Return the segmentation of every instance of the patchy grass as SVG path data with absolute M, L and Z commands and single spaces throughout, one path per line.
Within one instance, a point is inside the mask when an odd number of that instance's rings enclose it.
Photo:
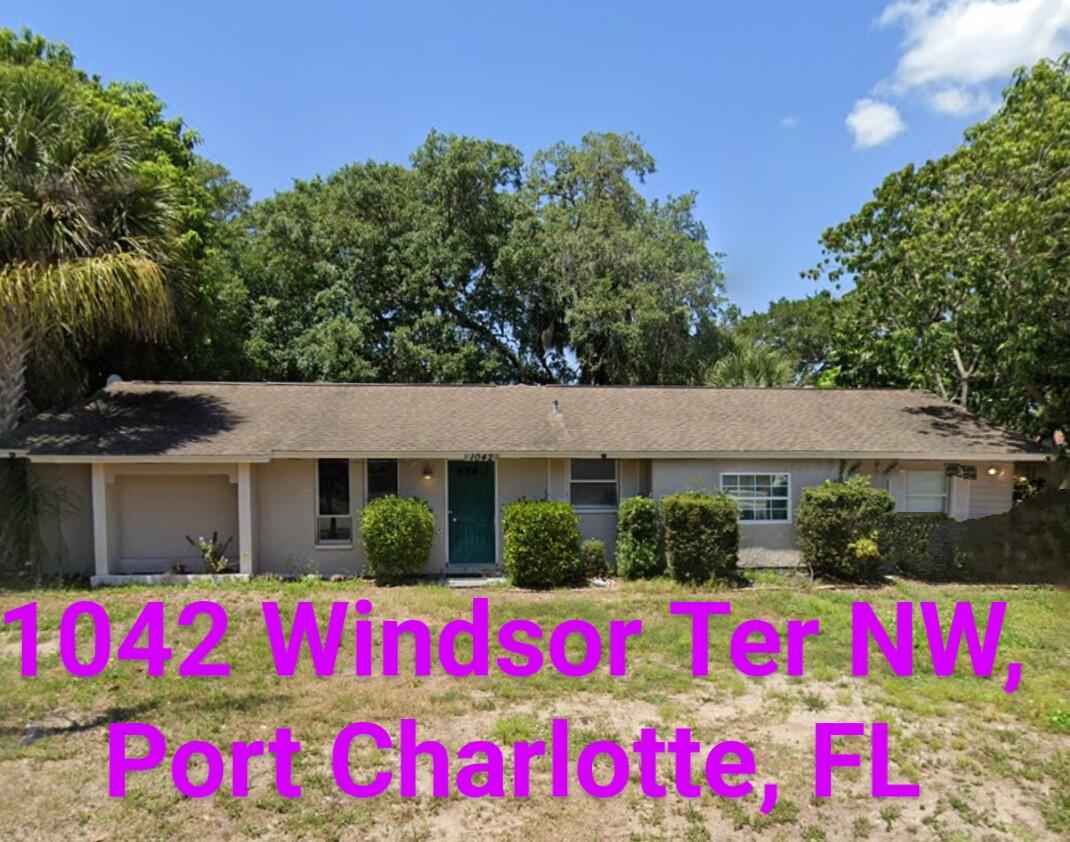
M 14 628 L 0 628 L 0 807 L 6 839 L 79 839 L 247 839 L 622 839 L 639 840 L 911 838 L 1048 839 L 1070 835 L 1070 593 L 1041 588 L 1001 589 L 899 582 L 883 588 L 845 590 L 790 586 L 781 578 L 762 577 L 749 589 L 682 588 L 665 581 L 618 584 L 605 588 L 533 594 L 500 587 L 479 592 L 430 586 L 379 588 L 360 582 L 275 581 L 90 592 L 76 588 L 0 589 L 0 611 L 33 600 L 40 604 L 41 674 L 29 680 L 18 673 L 19 640 Z M 625 794 L 603 801 L 575 793 L 566 800 L 549 797 L 549 760 L 533 760 L 530 799 L 431 799 L 429 768 L 420 765 L 420 796 L 402 800 L 395 787 L 374 800 L 351 800 L 335 786 L 330 764 L 333 738 L 349 721 L 377 721 L 395 736 L 400 718 L 416 718 L 421 738 L 441 740 L 452 752 L 468 740 L 492 740 L 505 747 L 507 796 L 510 792 L 511 742 L 548 739 L 552 718 L 570 719 L 573 761 L 588 741 L 606 739 L 629 745 L 643 727 L 657 727 L 663 740 L 685 726 L 704 744 L 733 738 L 750 744 L 758 762 L 755 784 L 776 780 L 781 798 L 772 815 L 760 814 L 758 792 L 736 802 L 713 797 L 648 799 L 639 792 L 637 763 Z M 298 600 L 315 600 L 324 616 L 329 602 L 371 598 L 374 620 L 419 617 L 435 628 L 466 613 L 476 594 L 491 599 L 491 629 L 518 616 L 537 621 L 547 631 L 564 620 L 583 617 L 605 633 L 612 619 L 643 619 L 644 634 L 629 641 L 628 676 L 613 678 L 605 667 L 579 680 L 550 670 L 519 680 L 492 669 L 488 677 L 413 676 L 411 655 L 403 655 L 399 677 L 354 678 L 352 629 L 346 630 L 335 676 L 315 677 L 306 658 L 292 678 L 277 677 L 263 630 L 260 601 L 278 600 L 286 618 Z M 934 600 L 946 611 L 961 599 L 980 604 L 999 599 L 1010 604 L 997 667 L 992 679 L 926 675 L 925 648 L 916 649 L 917 676 L 897 679 L 875 656 L 869 678 L 850 677 L 850 605 L 865 599 L 888 621 L 898 600 Z M 270 761 L 252 762 L 249 798 L 186 799 L 174 791 L 166 768 L 132 776 L 127 799 L 107 798 L 107 724 L 112 721 L 149 721 L 168 735 L 170 755 L 179 743 L 197 738 L 218 744 L 272 738 L 276 727 L 290 727 L 303 746 L 293 776 L 305 789 L 299 801 L 277 795 Z M 146 678 L 144 664 L 114 661 L 97 677 L 74 680 L 60 666 L 57 644 L 61 610 L 76 599 L 98 599 L 113 619 L 112 652 L 149 598 L 166 602 L 167 644 L 175 650 L 164 677 Z M 812 729 L 817 721 L 889 722 L 894 781 L 919 781 L 922 798 L 891 802 L 870 799 L 867 771 L 837 769 L 832 800 L 812 798 Z M 806 676 L 751 679 L 734 672 L 728 657 L 728 636 L 736 624 L 751 617 L 769 620 L 783 630 L 786 619 L 821 619 L 822 634 L 806 643 Z M 209 660 L 230 662 L 230 678 L 178 678 L 176 665 L 204 634 L 204 619 L 190 629 L 174 624 L 183 605 L 206 598 L 223 603 L 230 617 L 227 635 Z M 703 679 L 690 677 L 690 621 L 667 612 L 672 599 L 731 599 L 734 614 L 711 625 L 711 673 Z M 379 752 L 366 739 L 353 746 L 349 759 L 354 779 L 367 781 L 381 768 L 396 769 L 396 752 Z M 1015 695 L 1001 691 L 1007 662 L 1023 664 L 1023 682 Z M 867 740 L 843 744 L 870 759 Z M 672 781 L 667 762 L 659 779 Z

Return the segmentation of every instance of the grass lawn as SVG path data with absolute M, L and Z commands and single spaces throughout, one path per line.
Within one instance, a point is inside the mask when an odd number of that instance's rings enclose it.
M 717 593 L 652 582 L 549 593 L 455 590 L 434 586 L 379 588 L 359 582 L 315 583 L 256 580 L 231 586 L 106 590 L 0 589 L 0 610 L 38 601 L 43 655 L 37 678 L 21 678 L 18 669 L 19 637 L 12 627 L 0 631 L 0 838 L 21 840 L 192 839 L 604 839 L 623 840 L 802 839 L 1070 839 L 1070 592 L 1041 588 L 1000 589 L 898 582 L 873 591 L 785 588 L 766 581 L 750 589 Z M 757 793 L 737 802 L 714 797 L 647 799 L 639 790 L 637 763 L 623 795 L 601 801 L 576 792 L 566 800 L 549 797 L 549 760 L 535 760 L 530 799 L 432 799 L 425 768 L 416 799 L 402 799 L 394 785 L 378 799 L 352 800 L 336 788 L 329 763 L 333 738 L 349 721 L 374 720 L 396 737 L 399 718 L 416 718 L 421 738 L 441 740 L 452 751 L 471 739 L 493 740 L 506 748 L 508 794 L 511 741 L 548 738 L 553 718 L 569 718 L 574 756 L 589 740 L 610 739 L 628 746 L 643 727 L 656 727 L 664 740 L 678 727 L 689 727 L 704 745 L 732 738 L 749 743 L 758 759 L 754 782 L 777 781 L 781 797 L 772 815 L 759 813 Z M 260 610 L 260 600 L 279 600 L 286 618 L 297 600 L 315 600 L 323 617 L 330 602 L 370 598 L 375 619 L 423 618 L 433 628 L 467 613 L 476 595 L 491 599 L 491 629 L 516 616 L 536 620 L 546 630 L 569 618 L 586 618 L 605 632 L 612 619 L 642 618 L 645 632 L 630 642 L 627 677 L 610 677 L 607 668 L 580 680 L 563 677 L 547 668 L 532 678 L 510 678 L 494 669 L 484 678 L 413 677 L 411 661 L 403 660 L 399 677 L 354 678 L 351 624 L 333 677 L 316 677 L 305 658 L 292 678 L 276 677 Z M 955 601 L 1006 600 L 1009 604 L 995 677 L 897 678 L 876 657 L 870 678 L 850 677 L 850 603 L 867 599 L 888 619 L 896 601 L 934 600 L 949 611 Z M 304 797 L 292 801 L 275 794 L 271 759 L 252 762 L 250 797 L 184 798 L 172 786 L 168 765 L 132 776 L 125 800 L 107 797 L 107 722 L 150 721 L 169 738 L 168 758 L 179 742 L 271 739 L 276 727 L 290 727 L 303 747 L 294 769 Z M 162 678 L 147 678 L 144 664 L 115 661 L 96 677 L 76 680 L 62 670 L 57 652 L 59 617 L 67 603 L 94 598 L 106 607 L 114 625 L 112 652 L 147 599 L 167 602 L 167 642 L 176 653 Z M 868 775 L 857 769 L 836 770 L 832 800 L 813 800 L 813 728 L 817 721 L 889 722 L 892 735 L 893 780 L 921 783 L 919 800 L 872 800 Z M 820 618 L 823 632 L 806 644 L 806 676 L 749 678 L 737 674 L 728 661 L 727 633 L 741 620 L 757 617 L 774 621 Z M 229 678 L 178 678 L 177 665 L 204 632 L 174 625 L 182 605 L 207 598 L 227 606 L 229 631 L 212 658 L 232 664 Z M 712 669 L 708 678 L 690 677 L 690 621 L 668 614 L 673 599 L 731 599 L 734 616 L 715 619 L 711 629 Z M 350 758 L 355 777 L 365 780 L 397 760 L 394 752 L 375 753 L 366 739 Z M 1011 696 L 1001 690 L 1007 661 L 1023 664 L 1022 686 Z M 868 739 L 843 742 L 869 758 Z M 929 664 L 923 648 L 915 663 Z M 660 778 L 671 781 L 668 761 Z

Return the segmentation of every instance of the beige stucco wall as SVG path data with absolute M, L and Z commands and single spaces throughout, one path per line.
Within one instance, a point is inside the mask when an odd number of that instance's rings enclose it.
M 735 472 L 787 472 L 791 475 L 790 516 L 793 520 L 804 489 L 822 484 L 826 479 L 836 479 L 851 472 L 869 475 L 874 486 L 888 489 L 897 498 L 897 506 L 903 506 L 902 490 L 905 472 L 909 470 L 943 470 L 943 462 L 909 461 L 862 462 L 828 459 L 807 460 L 654 460 L 652 467 L 652 484 L 655 497 L 683 490 L 701 489 L 717 492 L 720 488 L 720 474 Z M 958 518 L 975 518 L 1006 511 L 1012 506 L 1014 465 L 1010 463 L 969 463 L 977 468 L 977 480 L 953 479 L 950 485 L 949 513 Z M 796 548 L 794 524 L 741 524 L 741 547 L 783 550 Z M 992 477 L 986 472 L 991 465 L 1003 472 Z
M 1004 512 L 1012 508 L 1015 467 L 1013 462 L 986 462 L 962 462 L 975 468 L 978 475 L 975 480 L 952 478 L 949 484 L 949 514 L 958 519 L 974 519 Z M 851 463 L 856 473 L 868 475 L 874 486 L 888 489 L 896 498 L 898 508 L 904 506 L 905 473 L 911 470 L 943 470 L 945 463 L 930 461 L 886 461 Z M 997 471 L 994 475 L 988 473 L 990 468 Z
M 652 496 L 659 497 L 679 491 L 704 490 L 714 493 L 720 491 L 721 473 L 746 472 L 786 472 L 790 474 L 790 506 L 789 517 L 793 520 L 804 488 L 822 483 L 825 479 L 837 477 L 838 463 L 834 460 L 825 459 L 803 460 L 654 460 L 652 467 Z M 796 545 L 794 524 L 761 523 L 757 524 L 741 524 L 740 531 L 741 548 L 753 547 L 774 550 L 794 549 Z
M 176 561 L 194 571 L 202 566 L 199 552 L 186 541 L 185 535 L 210 537 L 216 531 L 221 541 L 232 539 L 226 555 L 236 560 L 238 553 L 237 487 L 227 475 L 117 475 L 114 480 L 116 505 L 112 509 L 116 526 L 117 556 L 113 562 L 113 572 L 161 572 L 169 570 Z
M 256 465 L 253 478 L 257 506 L 254 511 L 257 556 L 253 562 L 256 572 L 270 572 L 284 575 L 358 573 L 364 569 L 365 558 L 358 534 L 351 547 L 316 547 L 316 464 L 314 460 L 274 460 L 268 463 Z M 355 513 L 354 532 L 359 532 L 359 512 L 363 505 L 365 489 L 363 460 L 350 460 L 351 503 Z
M 969 518 L 979 518 L 1008 511 L 1013 506 L 1014 482 L 1014 466 L 1010 464 L 994 465 L 1001 473 L 993 477 L 987 473 L 988 465 L 978 464 L 978 479 L 970 484 Z
M 447 534 L 446 530 L 447 506 L 446 500 L 447 464 L 446 460 L 400 460 L 398 466 L 399 497 L 415 497 L 425 500 L 430 505 L 435 517 L 435 534 L 429 559 L 425 569 L 426 573 L 439 573 L 445 570 L 447 561 Z M 425 478 L 422 473 L 425 465 L 430 466 L 432 474 L 431 478 Z
M 569 473 L 568 459 L 505 459 L 499 461 L 499 499 L 501 506 L 525 496 L 531 499 L 550 499 L 567 501 L 569 497 L 568 479 Z M 602 540 L 606 546 L 607 557 L 612 560 L 615 550 L 616 510 L 579 510 L 580 530 L 583 539 L 594 538 Z M 649 460 L 618 460 L 618 495 L 621 500 L 649 489 Z M 503 539 L 499 533 L 499 543 Z
M 503 505 L 524 498 L 536 500 L 548 498 L 548 459 L 503 459 L 498 461 L 499 502 Z
M 236 555 L 238 535 L 235 466 L 201 465 L 166 466 L 134 465 L 110 467 L 107 493 L 109 553 L 112 572 L 167 568 L 178 558 L 188 565 L 193 555 L 183 536 L 218 531 L 223 538 L 235 536 L 230 551 Z M 359 518 L 365 496 L 364 460 L 350 460 L 350 477 L 356 539 L 350 548 L 324 548 L 315 546 L 315 461 L 279 460 L 252 466 L 253 534 L 256 572 L 354 574 L 364 571 L 365 557 L 359 538 Z M 620 499 L 648 491 L 657 497 L 680 490 L 720 488 L 720 473 L 735 471 L 786 471 L 791 474 L 791 510 L 793 516 L 804 489 L 851 470 L 869 475 L 875 486 L 888 488 L 901 502 L 904 472 L 913 469 L 940 469 L 939 462 L 842 462 L 838 460 L 657 460 L 621 460 L 618 469 Z M 34 464 L 31 471 L 45 489 L 61 489 L 67 504 L 61 513 L 45 513 L 40 533 L 46 552 L 46 570 L 90 575 L 94 568 L 90 465 L 80 464 Z M 564 459 L 502 459 L 496 465 L 499 507 L 521 498 L 568 500 L 568 462 Z M 426 573 L 441 573 L 447 566 L 446 460 L 402 460 L 399 464 L 399 494 L 427 499 L 435 514 L 436 533 Z M 1012 504 L 1014 463 L 976 462 L 977 479 L 952 481 L 950 506 L 956 516 L 982 517 L 1008 510 Z M 795 548 L 794 526 L 787 524 L 744 524 L 741 528 L 742 546 L 778 550 Z M 616 525 L 616 511 L 579 511 L 582 536 L 600 538 L 613 554 Z M 431 465 L 432 477 L 423 477 L 425 463 Z M 1000 472 L 989 476 L 989 466 Z
M 315 541 L 316 487 L 315 460 L 278 460 L 255 466 L 254 486 L 257 505 L 254 511 L 258 550 L 255 565 L 257 571 L 284 574 L 314 573 L 328 576 L 338 573 L 353 575 L 364 572 L 367 557 L 360 538 L 360 514 L 365 504 L 366 488 L 364 459 L 350 459 L 350 481 L 351 501 L 354 517 L 354 541 L 349 547 L 318 547 Z M 426 499 L 435 514 L 436 530 L 426 573 L 438 573 L 444 568 L 446 557 L 445 460 L 400 460 L 398 466 L 398 491 L 400 496 Z M 425 463 L 431 466 L 432 476 L 426 479 L 422 473 Z

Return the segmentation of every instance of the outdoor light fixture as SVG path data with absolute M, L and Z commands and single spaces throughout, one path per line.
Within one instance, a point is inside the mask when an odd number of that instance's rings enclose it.
M 987 474 L 990 476 L 997 476 L 1002 472 L 998 468 L 994 466 L 990 466 L 987 470 Z
M 433 470 L 431 464 L 425 464 L 423 467 L 422 475 L 425 480 L 430 480 L 433 476 Z

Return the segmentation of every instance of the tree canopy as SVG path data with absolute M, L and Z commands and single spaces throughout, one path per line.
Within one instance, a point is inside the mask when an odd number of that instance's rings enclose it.
M 106 333 L 94 336 L 92 342 L 82 342 L 74 353 L 63 355 L 33 353 L 27 371 L 29 394 L 33 405 L 41 409 L 68 402 L 115 370 L 128 376 L 155 377 L 232 376 L 240 370 L 240 342 L 234 342 L 225 301 L 237 283 L 229 273 L 230 220 L 247 205 L 247 189 L 232 180 L 224 168 L 197 155 L 194 151 L 201 138 L 179 118 L 165 116 L 165 105 L 144 83 L 105 82 L 76 68 L 71 50 L 25 30 L 20 34 L 4 28 L 0 32 L 0 69 L 7 68 L 5 78 L 48 78 L 79 103 L 77 114 L 71 117 L 69 131 L 91 131 L 92 125 L 107 125 L 112 135 L 121 138 L 123 160 L 128 161 L 135 181 L 167 194 L 170 217 L 166 243 L 160 245 L 168 254 L 164 272 L 174 317 L 168 333 L 118 338 Z M 21 236 L 27 232 L 8 215 L 4 228 Z M 7 198 L 4 212 L 12 213 Z
M 35 408 L 62 406 L 116 371 L 128 377 L 353 381 L 898 386 L 932 389 L 1007 427 L 1041 437 L 1070 424 L 1070 57 L 1016 72 L 997 113 L 967 131 L 963 144 L 949 155 L 890 174 L 860 211 L 822 234 L 823 260 L 806 274 L 848 291 L 773 301 L 766 311 L 743 317 L 726 300 L 720 255 L 710 251 L 693 192 L 653 199 L 645 182 L 656 162 L 637 137 L 596 132 L 526 155 L 505 143 L 432 131 L 405 163 L 355 162 L 254 203 L 224 167 L 196 154 L 199 136 L 143 83 L 106 82 L 79 69 L 69 48 L 31 33 L 0 30 L 0 85 L 6 98 L 0 268 L 9 313 L 19 304 L 19 336 L 32 329 L 39 354 L 11 343 L 9 373 L 26 363 L 25 384 Z M 43 280 L 70 277 L 86 259 L 150 262 L 172 318 L 170 331 L 86 331 L 89 320 L 45 316 Z M 139 327 L 136 288 L 98 274 L 62 288 L 85 292 L 111 326 Z M 25 130 L 34 113 L 10 105 L 18 88 L 32 83 L 66 104 L 61 131 Z M 72 152 L 110 142 L 112 181 L 81 165 L 61 178 Z M 78 208 L 92 210 L 93 225 L 68 225 L 38 202 L 60 180 L 72 187 L 52 203 L 77 222 Z
M 742 340 L 755 343 L 780 355 L 794 373 L 793 380 L 799 385 L 813 385 L 818 382 L 833 352 L 834 332 L 838 312 L 847 305 L 842 300 L 833 298 L 829 291 L 824 290 L 814 295 L 799 299 L 782 298 L 771 303 L 766 310 L 734 320 L 732 333 Z
M 27 392 L 27 372 L 61 371 L 73 360 L 78 360 L 102 334 L 153 339 L 170 323 L 173 299 L 166 276 L 175 259 L 175 204 L 170 185 L 137 166 L 137 138 L 122 119 L 90 97 L 60 69 L 45 63 L 0 64 L 0 133 L 5 139 L 0 156 L 0 429 L 10 429 L 22 413 Z
M 561 143 L 525 161 L 513 146 L 432 131 L 406 167 L 372 162 L 347 166 L 325 178 L 296 182 L 293 189 L 256 204 L 243 219 L 237 271 L 249 292 L 247 353 L 257 376 L 272 379 L 514 382 L 688 383 L 707 330 L 719 319 L 723 284 L 717 258 L 705 247 L 706 232 L 693 216 L 694 195 L 647 202 L 636 186 L 655 165 L 635 137 L 591 133 L 577 147 Z
M 964 144 L 948 156 L 890 174 L 859 213 L 821 235 L 826 258 L 812 274 L 854 284 L 839 315 L 827 363 L 837 385 L 904 385 L 934 390 L 996 422 L 1042 437 L 1070 426 L 1070 162 L 1070 56 L 1018 71 L 1004 93 L 1002 106 L 992 117 L 966 131 Z

